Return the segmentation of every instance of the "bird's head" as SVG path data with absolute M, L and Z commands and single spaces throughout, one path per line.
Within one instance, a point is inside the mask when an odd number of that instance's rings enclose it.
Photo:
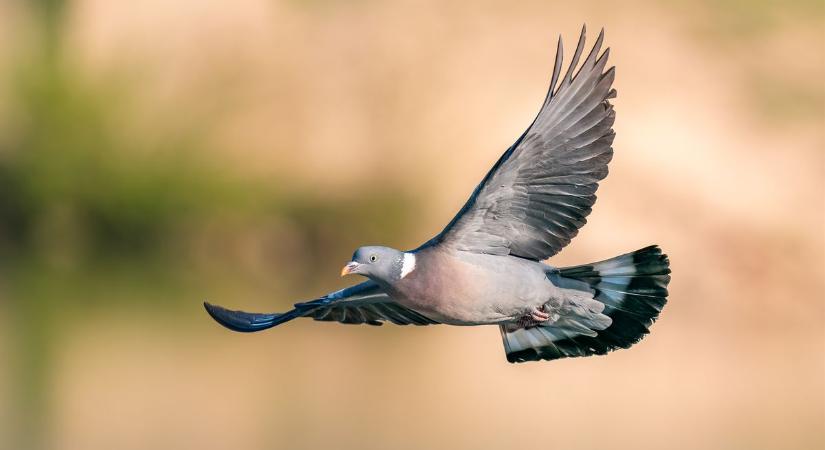
M 411 263 L 414 269 L 414 255 L 387 247 L 377 246 L 365 246 L 357 249 L 354 253 L 350 262 L 345 265 L 341 272 L 341 276 L 352 274 L 356 274 L 368 277 L 374 281 L 387 283 L 391 283 L 399 280 L 413 269 L 410 267 Z

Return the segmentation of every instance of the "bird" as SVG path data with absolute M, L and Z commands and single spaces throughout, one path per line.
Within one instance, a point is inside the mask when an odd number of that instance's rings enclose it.
M 593 207 L 599 182 L 606 177 L 613 152 L 615 112 L 610 100 L 617 96 L 614 87 L 615 67 L 606 68 L 610 49 L 602 51 L 604 28 L 581 64 L 587 31 L 584 25 L 571 59 L 563 76 L 563 40 L 558 39 L 549 89 L 537 115 L 520 137 L 507 149 L 480 182 L 459 212 L 438 235 L 413 250 L 403 251 L 383 246 L 358 247 L 340 274 L 364 276 L 367 280 L 312 300 L 294 304 L 293 309 L 280 313 L 252 313 L 230 310 L 204 301 L 206 312 L 225 328 L 240 332 L 259 332 L 298 318 L 377 326 L 387 322 L 399 325 L 499 326 L 507 362 L 516 363 L 598 355 L 629 347 L 641 340 L 666 304 L 671 271 L 668 256 L 655 245 L 598 262 L 567 267 L 555 267 L 545 262 L 575 238 Z

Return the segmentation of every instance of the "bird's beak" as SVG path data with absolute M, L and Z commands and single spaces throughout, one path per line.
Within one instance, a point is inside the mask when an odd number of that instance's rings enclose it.
M 341 277 L 354 273 L 356 269 L 360 266 L 359 264 L 353 261 L 351 261 L 344 266 L 341 271 Z

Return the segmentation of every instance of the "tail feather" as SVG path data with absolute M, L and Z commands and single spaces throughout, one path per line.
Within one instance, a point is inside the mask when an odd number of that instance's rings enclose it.
M 667 300 L 667 286 L 670 280 L 669 259 L 658 246 L 652 246 L 596 263 L 559 269 L 548 276 L 556 286 L 589 292 L 594 300 L 604 305 L 600 313 L 610 318 L 609 326 L 599 329 L 591 328 L 588 333 L 571 333 L 569 327 L 565 330 L 557 330 L 559 322 L 546 326 L 524 328 L 502 325 L 501 330 L 509 362 L 520 362 L 602 354 L 620 348 L 628 348 L 650 333 L 648 329 L 657 318 Z

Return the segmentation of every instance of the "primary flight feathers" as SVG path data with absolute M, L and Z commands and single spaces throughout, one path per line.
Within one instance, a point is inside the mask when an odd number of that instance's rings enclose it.
M 608 173 L 607 165 L 612 157 L 614 111 L 608 100 L 617 94 L 611 87 L 614 77 L 614 68 L 605 70 L 609 54 L 609 48 L 598 58 L 604 35 L 600 33 L 594 46 L 574 77 L 574 70 L 585 46 L 585 33 L 583 29 L 570 66 L 556 88 L 562 65 L 563 49 L 560 37 L 550 88 L 545 101 L 535 120 L 516 142 L 499 159 L 458 214 L 437 239 L 457 249 L 501 255 L 512 255 L 537 260 L 549 258 L 567 245 L 585 223 L 595 201 L 598 184 Z

